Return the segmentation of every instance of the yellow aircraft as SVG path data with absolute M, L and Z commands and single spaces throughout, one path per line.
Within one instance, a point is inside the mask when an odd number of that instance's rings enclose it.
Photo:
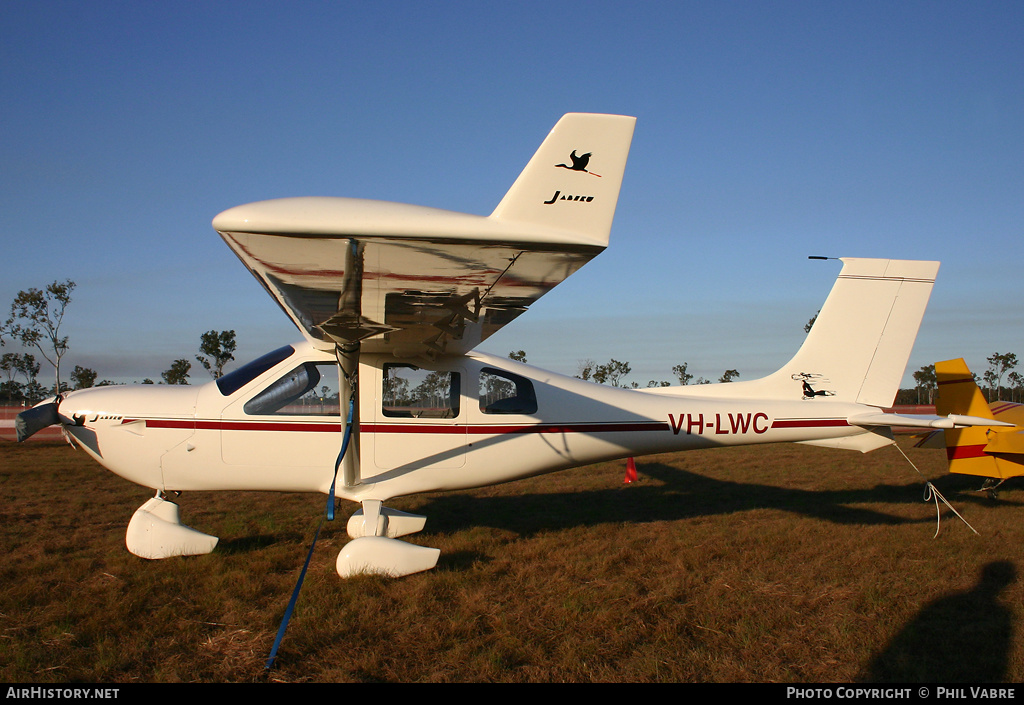
M 993 420 L 994 425 L 963 428 L 952 428 L 930 434 L 917 444 L 918 447 L 941 447 L 944 439 L 950 472 L 978 476 L 986 478 L 982 488 L 994 497 L 996 488 L 1011 477 L 1024 475 L 1024 404 L 1001 401 L 987 402 L 963 358 L 935 363 L 938 390 L 936 398 L 936 415 L 969 415 Z

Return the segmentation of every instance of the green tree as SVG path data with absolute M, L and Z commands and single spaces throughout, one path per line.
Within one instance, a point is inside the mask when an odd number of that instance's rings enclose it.
M 591 380 L 595 369 L 597 366 L 594 360 L 588 358 L 583 360 L 578 360 L 577 365 L 577 373 L 574 377 L 587 381 Z
M 684 362 L 684 363 L 673 366 L 672 371 L 676 376 L 680 385 L 688 385 L 693 378 L 692 374 L 688 373 L 688 363 Z
M 97 371 L 77 365 L 71 373 L 71 379 L 74 384 L 74 389 L 82 389 L 89 388 L 95 385 L 97 376 Z
M 23 394 L 25 402 L 30 405 L 34 405 L 48 396 L 49 390 L 41 385 L 36 379 L 34 379 L 25 385 Z
M 594 381 L 603 384 L 607 384 L 614 387 L 627 387 L 623 379 L 631 370 L 631 365 L 627 362 L 620 362 L 612 358 L 608 363 L 596 366 L 592 376 Z
M 24 399 L 24 391 L 27 384 L 34 379 L 39 369 L 39 365 L 34 362 L 34 358 L 31 354 L 5 353 L 0 358 L 0 369 L 7 379 L 0 386 L 0 395 L 10 403 Z M 25 376 L 25 383 L 21 382 L 17 379 L 19 375 Z
M 200 354 L 196 358 L 201 364 L 215 379 L 219 379 L 224 374 L 223 369 L 226 364 L 234 359 L 233 353 L 236 349 L 235 330 L 219 332 L 212 330 L 201 335 Z
M 191 362 L 186 359 L 179 359 L 174 361 L 169 369 L 161 374 L 165 384 L 172 385 L 188 385 L 189 372 L 191 368 Z
M 741 375 L 736 369 L 730 369 L 725 372 L 719 380 L 720 383 L 729 383 L 733 381 Z
M 989 368 L 984 377 L 985 381 L 989 384 L 990 390 L 994 390 L 994 400 L 992 391 L 990 393 L 989 401 L 1001 400 L 1001 388 L 1002 380 L 1005 374 L 1016 367 L 1018 363 L 1017 356 L 1013 353 L 995 353 L 986 359 L 989 364 Z
M 813 326 L 816 321 L 816 319 L 820 313 L 820 309 L 814 316 L 812 316 L 804 327 L 805 333 L 809 333 Z
M 1024 376 L 1014 371 L 1009 373 L 1007 377 L 1007 381 L 1011 386 L 1011 401 L 1020 402 L 1022 398 L 1022 391 L 1024 391 Z
M 18 293 L 11 306 L 11 315 L 3 326 L 0 344 L 4 344 L 3 335 L 16 339 L 24 346 L 36 348 L 47 362 L 54 366 L 55 376 L 54 390 L 57 394 L 62 388 L 60 369 L 61 360 L 69 348 L 69 337 L 60 335 L 60 329 L 75 286 L 74 282 L 69 279 L 63 282 L 55 281 L 41 290 L 33 288 Z
M 919 371 L 913 373 L 913 377 L 917 383 L 917 404 L 925 403 L 932 404 L 934 397 L 934 393 L 937 387 L 937 378 L 934 365 L 928 365 L 920 368 Z M 922 392 L 927 392 L 924 398 L 928 401 L 922 401 Z

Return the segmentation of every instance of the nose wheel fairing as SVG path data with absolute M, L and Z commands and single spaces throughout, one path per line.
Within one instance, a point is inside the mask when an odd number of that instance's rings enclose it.
M 201 555 L 212 552 L 216 546 L 219 539 L 181 524 L 178 505 L 163 498 L 158 493 L 135 512 L 129 523 L 126 534 L 126 546 L 132 554 L 148 559 L 161 559 L 176 556 Z

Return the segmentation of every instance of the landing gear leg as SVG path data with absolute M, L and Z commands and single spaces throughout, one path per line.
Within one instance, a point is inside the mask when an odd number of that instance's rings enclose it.
M 986 492 L 989 498 L 994 501 L 998 499 L 998 489 L 1005 481 L 1005 479 L 986 478 L 980 490 Z

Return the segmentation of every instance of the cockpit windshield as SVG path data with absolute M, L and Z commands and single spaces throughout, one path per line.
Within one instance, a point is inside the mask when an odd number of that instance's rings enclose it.
M 216 380 L 220 392 L 225 396 L 229 396 L 261 374 L 288 358 L 295 353 L 295 349 L 289 345 L 268 353 L 225 375 Z

